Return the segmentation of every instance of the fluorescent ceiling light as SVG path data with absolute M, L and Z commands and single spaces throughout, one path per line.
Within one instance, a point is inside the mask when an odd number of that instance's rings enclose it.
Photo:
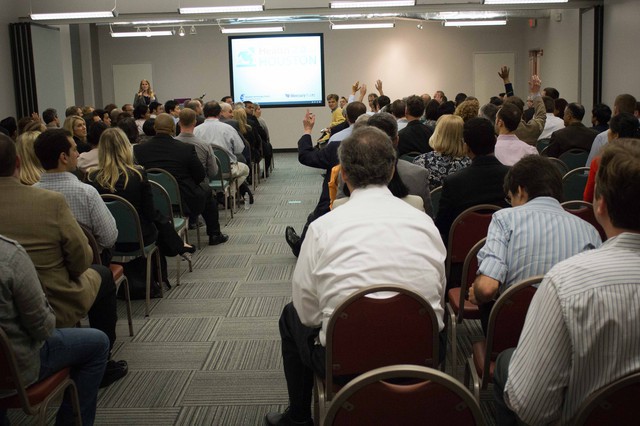
M 396 24 L 392 23 L 367 23 L 363 24 L 332 24 L 331 27 L 332 30 L 351 29 L 367 29 L 390 28 L 394 28 Z
M 221 33 L 226 34 L 234 34 L 251 33 L 264 32 L 268 33 L 275 32 L 284 32 L 284 26 L 276 26 L 274 27 L 255 27 L 249 28 L 245 27 L 231 28 L 221 28 Z
M 507 13 L 503 11 L 461 11 L 459 12 L 438 12 L 429 17 L 429 19 L 440 20 L 472 20 L 495 19 L 504 19 Z
M 112 18 L 116 16 L 114 9 L 110 11 L 81 12 L 63 13 L 32 13 L 30 16 L 32 20 L 54 20 L 77 19 L 107 18 Z
M 113 22 L 112 25 L 128 25 L 132 26 L 145 25 L 157 25 L 168 24 L 166 25 L 175 24 L 185 23 L 200 22 L 204 21 L 200 19 L 174 19 L 176 20 L 169 19 L 166 20 L 156 20 L 134 21 L 121 21 Z
M 443 26 L 450 27 L 476 26 L 491 26 L 506 25 L 507 21 L 505 20 L 479 20 L 475 21 L 471 20 L 464 21 L 445 21 Z
M 369 8 L 392 7 L 415 6 L 415 0 L 389 0 L 387 1 L 343 1 L 331 2 L 330 5 L 331 8 Z
M 264 5 L 241 5 L 239 6 L 229 6 L 207 7 L 183 7 L 179 8 L 179 14 L 202 14 L 225 13 L 248 12 L 264 11 Z
M 516 4 L 537 4 L 560 3 L 566 3 L 570 0 L 484 0 L 484 4 L 489 5 L 495 5 Z
M 173 35 L 173 32 L 169 30 L 153 30 L 155 31 L 133 32 L 112 32 L 110 36 L 116 38 L 133 37 L 141 37 L 164 36 L 169 36 Z

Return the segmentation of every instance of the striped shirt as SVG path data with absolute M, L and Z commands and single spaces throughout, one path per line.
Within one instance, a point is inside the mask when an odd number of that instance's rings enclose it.
M 562 424 L 569 424 L 583 401 L 594 391 L 622 377 L 640 370 L 640 233 L 623 233 L 606 241 L 601 248 L 580 254 L 557 265 L 546 275 L 531 303 L 520 340 L 509 365 L 509 376 L 505 389 L 505 401 L 526 424 L 547 424 L 560 419 Z
M 601 239 L 597 231 L 591 224 L 564 210 L 558 201 L 551 197 L 537 197 L 518 207 L 503 209 L 494 213 L 489 228 L 486 243 L 478 254 L 479 267 L 478 272 L 500 282 L 500 293 L 513 284 L 536 275 L 543 275 L 559 262 L 584 251 L 601 246 Z

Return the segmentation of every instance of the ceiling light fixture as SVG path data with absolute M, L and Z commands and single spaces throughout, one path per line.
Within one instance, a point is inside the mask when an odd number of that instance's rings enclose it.
M 393 7 L 400 7 L 415 6 L 416 2 L 415 0 L 390 0 L 388 1 L 343 1 L 331 2 L 330 5 L 331 8 L 370 8 Z
M 519 4 L 539 4 L 560 3 L 566 3 L 570 0 L 484 0 L 484 5 L 496 5 Z
M 505 20 L 468 20 L 464 21 L 444 21 L 443 24 L 446 27 L 455 27 L 476 26 L 493 26 L 506 25 L 507 21 Z
M 111 37 L 115 38 L 138 37 L 143 37 L 164 36 L 171 36 L 173 31 L 167 30 L 148 30 L 143 32 L 139 29 L 134 32 L 112 32 Z
M 203 14 L 226 13 L 255 12 L 260 11 L 264 11 L 264 5 L 241 5 L 239 6 L 228 6 L 206 7 L 183 7 L 179 8 L 179 14 Z
M 337 30 L 360 29 L 373 29 L 392 28 L 396 27 L 394 23 L 375 23 L 353 24 L 333 24 L 332 22 L 331 27 L 332 30 Z
M 185 31 L 183 27 L 184 26 L 180 26 L 178 33 L 180 37 L 184 37 L 185 35 Z
M 229 28 L 220 28 L 221 33 L 226 34 L 233 34 L 252 33 L 265 32 L 263 33 L 280 32 L 284 32 L 284 26 L 275 26 L 273 27 L 255 27 L 249 28 L 245 27 Z
M 30 14 L 30 18 L 35 21 L 40 20 L 56 20 L 79 19 L 113 18 L 117 16 L 115 9 L 108 11 L 82 12 L 60 13 L 34 13 Z
M 197 33 L 196 29 L 194 25 L 192 25 L 190 29 L 190 35 L 196 35 Z

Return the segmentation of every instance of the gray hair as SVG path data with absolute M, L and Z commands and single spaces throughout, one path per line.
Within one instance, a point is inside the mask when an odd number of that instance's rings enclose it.
M 368 126 L 356 130 L 347 138 L 341 142 L 338 152 L 341 166 L 347 177 L 348 182 L 354 189 L 363 188 L 369 185 L 388 185 L 391 179 L 396 161 L 396 152 L 392 145 L 389 137 L 382 131 L 374 127 Z
M 363 114 L 357 118 L 355 122 L 352 126 L 354 131 L 360 128 L 369 125 L 367 124 L 369 117 L 369 116 L 365 114 Z
M 489 103 L 482 106 L 479 111 L 479 116 L 488 119 L 493 124 L 495 124 L 496 116 L 497 115 L 498 107 L 493 104 Z
M 219 102 L 220 108 L 221 106 L 221 111 L 233 110 L 233 108 L 229 103 L 223 102 Z
M 389 136 L 393 141 L 398 135 L 398 127 L 397 120 L 392 114 L 385 112 L 379 112 L 369 117 L 368 121 L 368 125 L 375 127 L 381 130 Z

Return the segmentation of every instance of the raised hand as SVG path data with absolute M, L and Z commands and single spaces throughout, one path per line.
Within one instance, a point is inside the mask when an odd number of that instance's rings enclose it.
M 510 68 L 506 66 L 502 66 L 499 72 L 498 73 L 499 77 L 503 80 L 504 84 L 506 84 L 510 83 L 509 77 L 510 73 Z

